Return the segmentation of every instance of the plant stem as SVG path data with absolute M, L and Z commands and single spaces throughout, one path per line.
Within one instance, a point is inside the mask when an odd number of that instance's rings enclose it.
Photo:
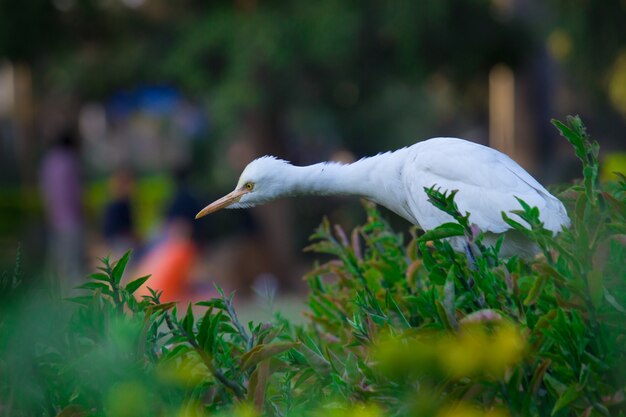
M 232 391 L 237 398 L 242 399 L 244 398 L 245 394 L 244 390 L 236 383 L 230 380 L 220 371 L 213 364 L 211 356 L 198 345 L 193 335 L 189 335 L 181 326 L 176 326 L 172 321 L 168 313 L 167 312 L 165 318 L 168 328 L 173 332 L 179 332 L 195 350 L 201 358 L 206 367 L 217 380 L 224 386 Z
M 194 348 L 199 355 L 202 359 L 205 365 L 217 380 L 234 393 L 237 398 L 242 399 L 244 398 L 245 394 L 244 390 L 236 383 L 230 380 L 220 371 L 214 366 L 212 362 L 212 358 L 202 349 L 196 345 Z
M 249 351 L 252 347 L 253 340 L 239 320 L 235 310 L 230 299 L 223 297 L 223 300 L 225 304 L 227 312 L 231 319 L 231 320 L 246 343 L 246 350 Z

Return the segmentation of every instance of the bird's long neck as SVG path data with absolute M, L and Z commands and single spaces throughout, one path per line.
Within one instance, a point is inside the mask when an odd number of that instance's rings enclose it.
M 405 186 L 403 179 L 404 160 L 407 156 L 407 152 L 392 152 L 365 158 L 350 164 L 328 163 L 322 163 L 301 167 L 286 164 L 283 169 L 275 173 L 276 177 L 275 181 L 281 183 L 279 190 L 271 199 L 282 197 L 308 194 L 319 195 L 349 195 L 363 197 L 380 204 L 386 207 L 414 224 L 418 223 L 409 208 Z
M 351 164 L 323 163 L 301 167 L 292 167 L 289 173 L 293 175 L 289 180 L 292 185 L 292 194 L 343 195 L 361 196 L 376 201 L 380 201 L 381 192 L 393 188 L 394 183 L 397 184 L 397 178 L 401 175 L 399 171 L 401 165 L 388 162 L 393 158 L 393 154 L 389 153 L 362 159 Z
M 327 162 L 306 166 L 299 167 L 293 166 L 289 173 L 290 177 L 288 180 L 292 185 L 291 190 L 293 195 L 304 195 L 308 194 L 319 195 L 360 195 L 363 193 L 362 184 L 365 180 L 361 172 L 354 170 L 352 164 L 326 163 Z

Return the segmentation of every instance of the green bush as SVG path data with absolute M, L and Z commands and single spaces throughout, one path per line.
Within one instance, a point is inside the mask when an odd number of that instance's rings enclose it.
M 314 234 L 308 250 L 331 256 L 329 261 L 318 265 L 306 276 L 310 286 L 306 325 L 296 326 L 279 315 L 270 323 L 241 323 L 235 311 L 231 294 L 196 304 L 204 313 L 195 318 L 191 306 L 181 313 L 175 303 L 161 303 L 158 290 L 138 301 L 133 294 L 148 276 L 120 285 L 129 254 L 114 263 L 104 258 L 102 268 L 81 287 L 87 295 L 70 299 L 78 306 L 70 310 L 49 297 L 24 297 L 17 303 L 19 270 L 1 280 L 5 314 L 0 317 L 0 414 L 15 416 L 313 416 L 626 416 L 626 262 L 626 178 L 618 173 L 618 183 L 598 183 L 598 144 L 590 141 L 579 118 L 569 118 L 567 125 L 554 122 L 583 163 L 583 180 L 562 192 L 573 226 L 556 237 L 542 227 L 537 210 L 521 202 L 518 215 L 530 225 L 528 229 L 503 214 L 511 226 L 538 244 L 542 254 L 531 260 L 498 257 L 498 247 L 483 246 L 482 236 L 456 208 L 454 194 L 425 189 L 433 203 L 457 220 L 426 233 L 414 229 L 407 244 L 402 234 L 392 231 L 373 205 L 365 203 L 368 221 L 348 234 L 324 221 Z M 464 235 L 471 250 L 466 254 L 454 252 L 445 237 Z

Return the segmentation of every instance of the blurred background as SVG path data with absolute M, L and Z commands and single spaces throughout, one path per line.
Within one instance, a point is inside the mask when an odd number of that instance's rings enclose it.
M 348 161 L 437 136 L 456 136 L 492 146 L 508 154 L 544 183 L 564 183 L 579 175 L 579 167 L 570 148 L 550 124 L 550 118 L 579 113 L 600 144 L 606 175 L 626 166 L 626 1 L 556 0 L 364 0 L 222 1 L 178 0 L 0 0 L 0 271 L 11 269 L 19 246 L 26 277 L 66 289 L 81 282 L 81 277 L 92 271 L 99 256 L 118 256 L 133 247 L 133 272 L 156 274 L 149 285 L 165 289 L 167 299 L 207 298 L 215 281 L 229 290 L 296 291 L 303 286 L 300 277 L 312 264 L 301 249 L 324 214 L 348 230 L 365 217 L 356 199 L 312 198 L 277 202 L 247 211 L 225 210 L 194 223 L 193 216 L 204 205 L 232 189 L 242 168 L 255 157 L 271 153 L 299 165 L 329 160 Z M 390 215 L 404 230 L 409 225 Z

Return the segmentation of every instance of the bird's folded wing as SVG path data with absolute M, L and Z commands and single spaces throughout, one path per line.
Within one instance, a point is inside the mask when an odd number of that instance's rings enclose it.
M 423 187 L 429 188 L 434 185 L 444 191 L 458 190 L 455 200 L 462 213 L 470 212 L 470 222 L 475 224 L 485 231 L 500 233 L 510 228 L 502 218 L 502 211 L 508 214 L 513 210 L 522 209 L 516 197 L 539 209 L 541 219 L 547 228 L 554 231 L 560 230 L 562 224 L 568 225 L 567 215 L 561 203 L 533 178 L 510 158 L 489 148 L 470 144 L 469 146 L 432 147 L 426 152 L 415 152 L 412 156 L 413 162 L 405 164 L 405 168 L 414 172 L 403 175 L 409 204 L 414 215 L 423 228 L 430 229 L 448 221 L 452 221 L 451 217 L 434 207 L 429 201 Z

